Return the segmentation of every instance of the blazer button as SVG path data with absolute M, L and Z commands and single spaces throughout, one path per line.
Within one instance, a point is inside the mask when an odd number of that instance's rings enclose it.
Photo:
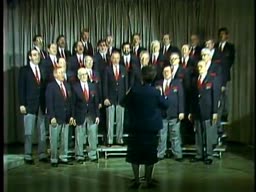
M 199 94 L 198 97 L 199 98 L 202 96 Z

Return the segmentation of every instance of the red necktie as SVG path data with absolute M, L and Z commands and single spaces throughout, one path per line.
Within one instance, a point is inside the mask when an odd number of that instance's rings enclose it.
M 81 57 L 80 58 L 79 63 L 81 68 L 82 66 L 83 68 L 83 63 Z
M 201 75 L 199 75 L 198 82 L 198 86 L 200 89 L 202 85 L 201 76 Z
M 183 60 L 182 64 L 183 68 L 186 68 L 186 62 L 184 57 Z
M 130 65 L 128 61 L 126 59 L 126 63 L 125 67 L 126 65 L 126 70 L 128 71 L 130 67 Z
M 164 95 L 167 96 L 169 87 L 169 83 L 167 82 L 164 89 Z
M 164 45 L 164 49 L 163 54 L 167 53 L 166 52 L 166 47 Z
M 117 66 L 115 68 L 115 76 L 116 82 L 119 78 L 119 72 Z
M 40 84 L 39 76 L 38 67 L 35 67 L 35 76 L 38 84 Z
M 153 64 L 156 65 L 156 56 L 154 56 L 153 60 Z
M 63 83 L 61 83 L 60 86 L 62 94 L 65 100 L 67 98 L 66 93 L 65 94 Z
M 43 51 L 40 51 L 43 58 L 45 59 L 45 55 L 44 55 Z
M 62 58 L 66 59 L 65 58 L 65 54 L 63 48 L 61 52 L 62 54 Z
M 84 87 L 83 93 L 87 102 L 89 101 L 89 94 L 87 90 L 85 84 Z

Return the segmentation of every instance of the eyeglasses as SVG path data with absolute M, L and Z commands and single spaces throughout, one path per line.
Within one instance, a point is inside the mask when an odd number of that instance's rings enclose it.
M 171 60 L 176 60 L 180 58 L 178 58 L 171 58 Z

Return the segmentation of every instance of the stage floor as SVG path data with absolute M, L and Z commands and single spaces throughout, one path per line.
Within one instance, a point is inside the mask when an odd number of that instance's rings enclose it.
M 5 192 L 12 192 L 20 191 L 29 192 L 67 192 L 71 191 L 76 192 L 92 192 L 107 191 L 111 192 L 126 191 L 132 191 L 128 187 L 133 176 L 130 164 L 126 162 L 124 157 L 113 156 L 107 159 L 101 158 L 98 164 L 86 161 L 83 165 L 74 163 L 74 165 L 60 165 L 56 168 L 52 168 L 49 164 L 39 163 L 37 160 L 35 165 L 22 165 L 16 168 L 11 169 L 5 172 L 4 182 Z M 186 192 L 220 192 L 224 191 L 241 192 L 249 192 L 254 191 L 254 162 L 253 149 L 243 147 L 238 150 L 231 147 L 224 155 L 222 159 L 214 158 L 213 165 L 207 166 L 201 162 L 197 163 L 190 163 L 188 158 L 181 162 L 177 162 L 172 159 L 165 159 L 157 163 L 154 170 L 154 178 L 159 181 L 156 189 L 146 189 L 140 188 L 139 191 Z M 19 149 L 12 149 L 14 151 Z

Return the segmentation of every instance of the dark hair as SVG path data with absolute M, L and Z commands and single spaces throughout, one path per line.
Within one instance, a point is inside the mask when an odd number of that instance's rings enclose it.
M 85 32 L 89 32 L 89 28 L 83 28 L 81 31 L 81 35 Z
M 134 37 L 135 36 L 139 36 L 140 37 L 141 36 L 140 33 L 134 33 L 132 36 L 133 39 Z
M 229 32 L 227 28 L 226 27 L 222 27 L 218 29 L 218 34 L 219 36 L 221 32 L 225 32 L 225 34 L 229 34 Z
M 101 43 L 106 43 L 106 40 L 105 39 L 101 39 L 97 42 L 97 46 L 100 46 Z
M 129 45 L 130 47 L 130 43 L 128 42 L 124 42 L 122 45 L 122 49 L 123 49 L 125 45 Z
M 56 40 L 56 42 L 57 44 L 60 39 L 61 38 L 65 38 L 65 36 L 63 35 L 59 35 Z
M 157 72 L 155 66 L 151 65 L 150 65 L 143 67 L 141 72 L 142 76 L 142 79 L 144 83 L 152 83 L 154 80 L 157 74 Z
M 34 36 L 32 40 L 34 43 L 36 41 L 38 37 L 42 37 L 42 35 L 38 34 Z

